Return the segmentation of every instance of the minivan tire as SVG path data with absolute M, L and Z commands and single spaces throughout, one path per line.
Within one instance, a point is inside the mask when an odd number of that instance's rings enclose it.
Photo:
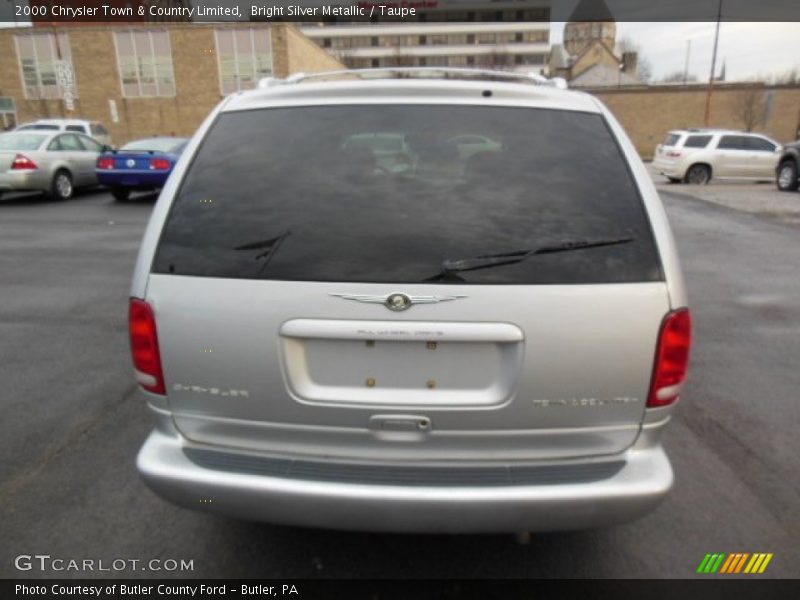
M 74 196 L 74 187 L 71 174 L 66 169 L 60 169 L 54 174 L 49 194 L 50 197 L 56 200 L 63 201 L 68 200 Z
M 684 179 L 685 183 L 701 185 L 708 184 L 711 179 L 711 170 L 707 165 L 699 164 L 694 164 L 687 171 Z
M 780 191 L 796 191 L 800 187 L 800 183 L 798 180 L 798 164 L 793 160 L 786 160 L 779 165 L 776 179 L 777 187 Z
M 126 202 L 129 198 L 130 194 L 130 190 L 123 188 L 118 187 L 111 189 L 111 193 L 114 198 L 116 202 Z

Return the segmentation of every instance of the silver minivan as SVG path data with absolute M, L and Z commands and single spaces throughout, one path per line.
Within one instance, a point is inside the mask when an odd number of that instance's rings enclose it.
M 135 375 L 157 424 L 138 455 L 138 468 L 147 485 L 164 498 L 185 507 L 269 522 L 358 530 L 438 532 L 531 531 L 588 528 L 627 521 L 651 511 L 669 491 L 674 477 L 660 438 L 681 391 L 687 369 L 691 323 L 675 245 L 655 187 L 621 126 L 595 96 L 559 89 L 538 77 L 460 70 L 394 69 L 269 80 L 255 90 L 230 95 L 215 109 L 190 142 L 156 204 L 140 250 L 130 300 L 130 333 Z M 374 134 L 399 136 L 395 159 L 347 141 Z M 465 135 L 481 137 L 484 151 L 460 153 L 457 142 Z

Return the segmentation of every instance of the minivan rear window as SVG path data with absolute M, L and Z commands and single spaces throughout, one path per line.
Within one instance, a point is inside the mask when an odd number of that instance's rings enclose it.
M 500 284 L 635 282 L 663 279 L 650 224 L 625 159 L 601 115 L 548 109 L 438 105 L 342 105 L 260 109 L 220 114 L 193 159 L 177 193 L 160 239 L 152 269 L 156 273 L 212 277 L 346 282 L 421 283 L 440 275 L 443 261 L 525 250 L 566 241 L 632 238 L 630 243 L 535 256 L 523 262 L 460 273 L 441 282 Z M 352 143 L 369 139 L 392 140 L 393 144 Z
M 680 134 L 668 134 L 665 139 L 663 143 L 664 146 L 675 146 L 681 138 Z

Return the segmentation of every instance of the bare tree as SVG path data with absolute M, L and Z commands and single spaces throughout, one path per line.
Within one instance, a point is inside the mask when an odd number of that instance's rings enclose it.
M 684 83 L 684 71 L 675 71 L 670 73 L 669 73 L 660 79 L 660 83 Z M 685 78 L 686 82 L 697 82 L 697 78 L 694 74 L 689 74 Z
M 640 52 L 640 46 L 629 37 L 628 36 L 624 36 L 617 41 L 617 49 L 620 54 L 627 52 Z
M 757 74 L 744 78 L 743 81 L 758 83 L 762 83 L 770 85 L 796 85 L 800 84 L 800 67 L 794 66 L 781 71 L 769 72 L 759 71 Z
M 800 68 L 794 66 L 782 72 L 776 73 L 771 75 L 768 80 L 772 83 L 777 84 L 800 84 Z
M 635 42 L 629 37 L 626 36 L 621 38 L 617 41 L 617 50 L 621 56 L 626 53 L 636 53 L 637 57 L 637 63 L 636 72 L 629 74 L 636 77 L 643 82 L 649 82 L 652 78 L 652 66 L 649 60 L 643 53 L 639 44 Z
M 742 91 L 738 94 L 736 108 L 738 115 L 741 120 L 746 131 L 749 132 L 758 126 L 764 123 L 766 119 L 766 104 L 763 90 L 753 87 Z

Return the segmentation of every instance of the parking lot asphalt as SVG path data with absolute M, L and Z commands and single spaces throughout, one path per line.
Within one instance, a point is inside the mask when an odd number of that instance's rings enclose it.
M 767 180 L 755 183 L 743 181 L 713 179 L 706 185 L 694 185 L 669 182 L 667 178 L 658 174 L 651 162 L 647 164 L 648 170 L 659 191 L 691 196 L 711 203 L 741 211 L 770 217 L 791 224 L 800 225 L 800 192 L 779 192 L 774 181 Z
M 176 508 L 154 496 L 138 479 L 133 460 L 152 423 L 136 395 L 129 362 L 126 323 L 128 287 L 139 241 L 152 206 L 152 197 L 125 204 L 114 203 L 109 195 L 98 191 L 61 204 L 38 198 L 0 200 L 0 454 L 0 504 L 0 577 L 164 576 L 297 578 L 302 577 L 478 577 L 690 577 L 708 552 L 774 552 L 774 557 L 763 577 L 800 577 L 800 455 L 797 451 L 800 377 L 800 239 L 797 226 L 662 192 L 679 246 L 695 321 L 696 336 L 689 385 L 664 440 L 677 476 L 673 492 L 655 512 L 636 522 L 598 531 L 536 534 L 529 545 L 519 545 L 512 535 L 435 536 L 362 534 L 252 524 Z M 17 571 L 13 561 L 20 554 L 44 554 L 69 560 L 192 559 L 192 572 L 124 570 L 119 572 Z

